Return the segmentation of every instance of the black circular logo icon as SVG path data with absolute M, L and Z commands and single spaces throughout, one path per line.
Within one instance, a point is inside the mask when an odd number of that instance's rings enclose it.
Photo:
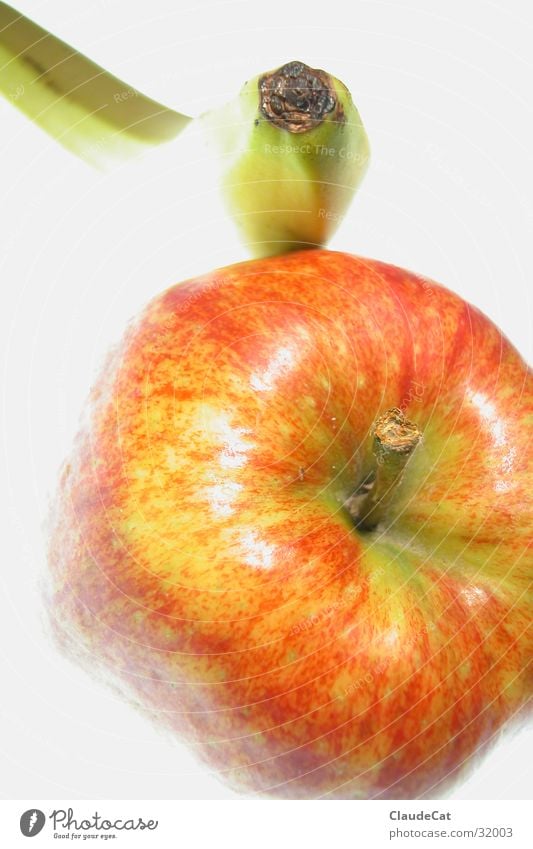
M 44 826 L 46 819 L 45 815 L 40 809 L 29 809 L 23 813 L 20 819 L 20 829 L 23 835 L 27 837 L 32 837 L 38 834 Z

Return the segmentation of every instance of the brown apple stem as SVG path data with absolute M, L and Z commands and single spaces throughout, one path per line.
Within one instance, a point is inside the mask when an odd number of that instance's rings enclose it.
M 359 503 L 356 524 L 361 530 L 371 530 L 391 519 L 391 505 L 407 464 L 422 435 L 417 425 L 407 419 L 400 408 L 392 408 L 377 419 L 373 431 L 373 454 L 376 461 L 374 484 Z

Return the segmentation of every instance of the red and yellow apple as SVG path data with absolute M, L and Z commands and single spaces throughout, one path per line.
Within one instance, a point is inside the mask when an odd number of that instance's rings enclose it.
M 56 635 L 69 655 L 106 680 L 156 721 L 189 742 L 202 759 L 233 787 L 256 795 L 295 798 L 429 798 L 443 793 L 509 724 L 525 719 L 532 688 L 530 657 L 533 477 L 529 437 L 533 420 L 531 373 L 510 343 L 485 316 L 446 289 L 399 268 L 343 254 L 316 250 L 235 265 L 169 289 L 150 303 L 111 357 L 91 395 L 88 418 L 62 474 L 51 537 L 49 607 Z M 366 528 L 356 511 L 376 481 L 375 422 L 393 408 L 417 425 L 422 437 L 387 497 L 380 521 Z

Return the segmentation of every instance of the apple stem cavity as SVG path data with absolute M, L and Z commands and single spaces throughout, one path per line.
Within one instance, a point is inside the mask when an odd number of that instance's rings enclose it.
M 417 425 L 406 418 L 402 410 L 398 408 L 391 408 L 377 419 L 373 428 L 373 440 L 372 451 L 376 466 L 371 486 L 368 477 L 355 495 L 345 503 L 358 529 L 365 531 L 375 530 L 378 525 L 390 525 L 392 518 L 391 506 L 407 465 L 416 447 L 422 438 L 422 434 Z

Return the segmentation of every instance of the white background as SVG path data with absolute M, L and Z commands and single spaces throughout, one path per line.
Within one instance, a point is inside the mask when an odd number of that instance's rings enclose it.
M 60 463 L 68 452 L 85 396 L 108 345 L 119 337 L 126 322 L 153 295 L 180 278 L 246 257 L 211 197 L 200 195 L 201 167 L 169 168 L 179 155 L 178 148 L 106 178 L 97 174 L 52 143 L 8 103 L 0 99 L 0 331 L 4 358 L 2 384 L 4 449 L 0 640 L 0 795 L 6 798 L 215 799 L 236 798 L 174 741 L 170 741 L 57 655 L 47 640 L 41 620 L 38 581 L 45 564 L 45 517 Z M 434 0 L 324 2 L 209 0 L 131 2 L 22 1 L 16 7 L 143 92 L 192 115 L 233 97 L 246 78 L 295 58 L 330 71 L 348 84 L 372 140 L 373 164 L 351 210 L 331 246 L 404 265 L 448 285 L 490 315 L 530 360 L 533 199 L 531 63 L 533 8 L 526 1 Z M 533 734 L 525 731 L 505 740 L 453 796 L 459 799 L 529 799 L 532 794 Z

